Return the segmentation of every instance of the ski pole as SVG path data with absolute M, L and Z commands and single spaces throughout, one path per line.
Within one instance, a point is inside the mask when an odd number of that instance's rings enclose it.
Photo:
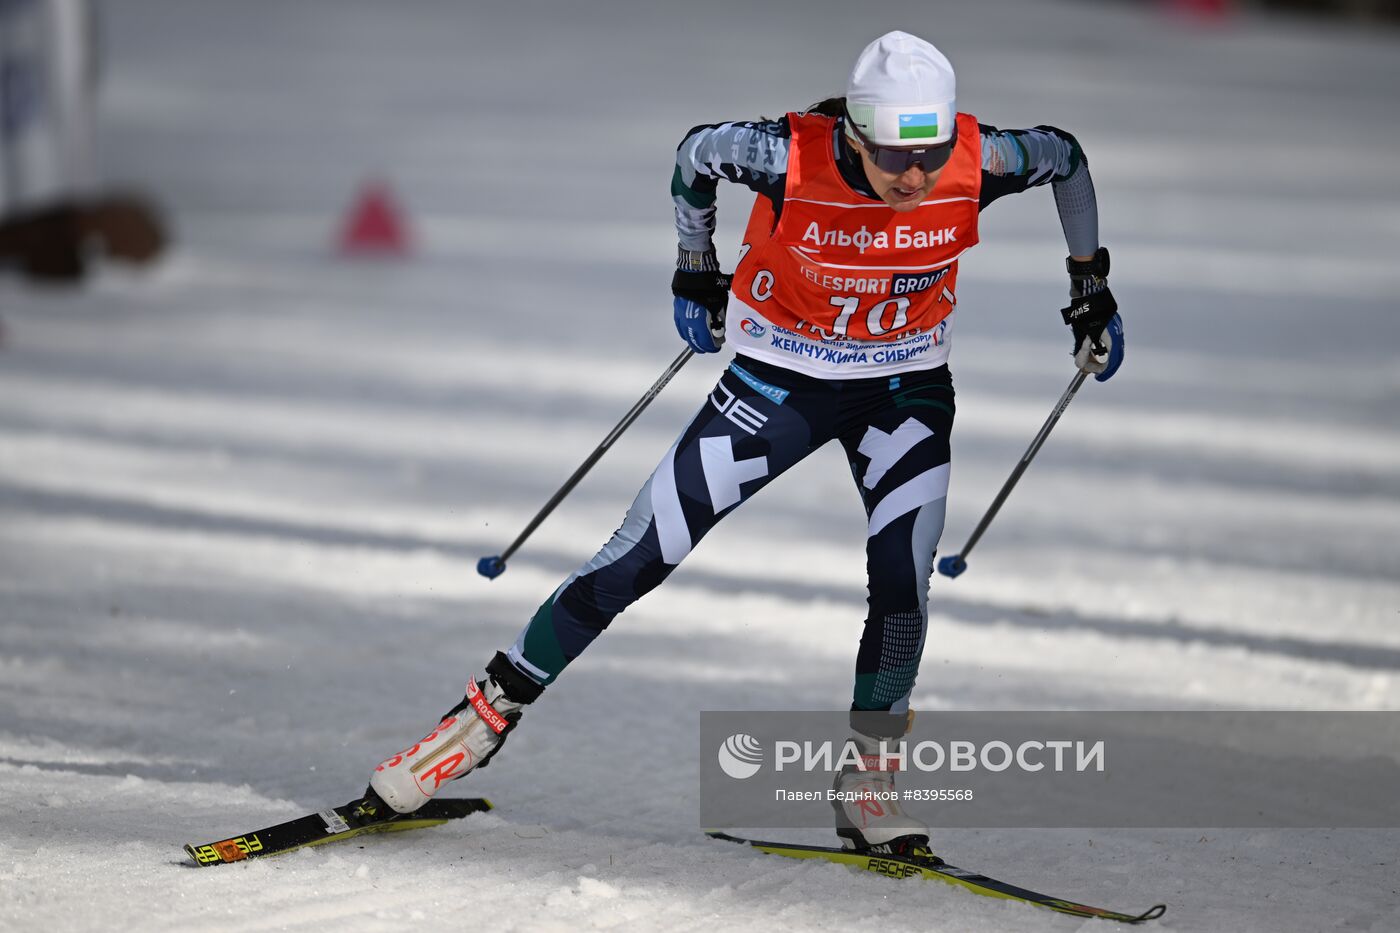
M 1088 374 L 1081 370 L 1075 376 L 1052 410 L 1051 414 L 1038 433 L 959 553 L 941 559 L 938 563 L 938 572 L 949 577 L 956 577 L 967 569 L 966 558 L 989 525 L 1069 404 Z
M 501 555 L 482 557 L 477 564 L 478 574 L 493 579 L 505 571 L 507 561 L 521 546 L 544 520 L 575 487 L 621 435 L 630 427 L 650 403 L 664 388 L 688 360 L 694 355 L 694 351 L 687 348 L 669 365 L 660 377 L 643 395 L 612 430 L 534 517 Z

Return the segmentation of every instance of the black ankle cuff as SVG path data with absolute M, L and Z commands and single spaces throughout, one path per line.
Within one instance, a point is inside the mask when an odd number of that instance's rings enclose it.
M 853 707 L 850 713 L 850 727 L 855 731 L 876 739 L 901 739 L 908 733 L 910 726 L 908 713 L 904 712 L 895 713 L 885 710 L 858 710 Z
M 507 698 L 517 703 L 528 704 L 536 700 L 544 691 L 543 686 L 519 670 L 504 653 L 498 651 L 486 667 L 486 672 L 504 692 Z

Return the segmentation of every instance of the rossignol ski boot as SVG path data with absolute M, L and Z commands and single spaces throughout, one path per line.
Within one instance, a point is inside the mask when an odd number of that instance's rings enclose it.
M 912 719 L 901 714 L 897 718 L 906 723 L 896 736 L 874 736 L 854 728 L 850 740 L 860 758 L 859 764 L 847 764 L 836 776 L 833 786 L 836 795 L 832 802 L 835 813 L 837 833 L 845 848 L 863 851 L 877 851 L 908 855 L 928 853 L 929 831 L 927 825 L 903 812 L 893 777 L 903 759 L 903 735 Z M 864 715 L 892 718 L 890 714 L 880 713 Z M 853 714 L 853 724 L 859 714 Z
M 522 707 L 538 697 L 544 688 L 521 672 L 499 651 L 487 666 L 485 679 L 469 681 L 463 700 L 444 716 L 428 735 L 412 746 L 380 763 L 371 776 L 369 789 L 399 813 L 410 813 L 423 805 L 445 784 L 489 763 L 521 718 Z

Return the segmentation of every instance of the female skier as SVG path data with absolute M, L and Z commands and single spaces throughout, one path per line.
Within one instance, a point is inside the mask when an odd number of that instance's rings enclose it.
M 955 319 L 958 258 L 978 241 L 979 211 L 1002 196 L 1050 183 L 1069 249 L 1070 305 L 1061 312 L 1073 335 L 1075 365 L 1104 381 L 1123 359 L 1122 325 L 1106 283 L 1110 257 L 1098 241 L 1096 200 L 1085 157 L 1074 137 L 1051 126 L 1001 131 L 957 110 L 953 67 L 933 45 L 909 34 L 891 31 L 864 48 L 851 71 L 846 94 L 776 120 L 697 126 L 679 144 L 672 186 L 680 255 L 673 281 L 675 324 L 696 353 L 716 352 L 726 341 L 738 351 L 701 410 L 663 457 L 611 539 L 544 602 L 508 651 L 499 652 L 427 738 L 378 765 L 369 787 L 398 812 L 412 812 L 445 784 L 490 761 L 531 702 L 628 606 L 662 582 L 720 519 L 824 443 L 840 440 L 867 511 L 868 614 L 856 659 L 851 731 L 863 764 L 837 774 L 836 828 L 849 848 L 903 852 L 927 844 L 928 828 L 886 800 L 894 776 L 881 768 L 880 744 L 904 737 L 927 624 L 927 592 L 945 512 L 955 395 L 946 363 Z M 733 277 L 721 272 L 712 241 L 717 183 L 722 178 L 757 192 Z

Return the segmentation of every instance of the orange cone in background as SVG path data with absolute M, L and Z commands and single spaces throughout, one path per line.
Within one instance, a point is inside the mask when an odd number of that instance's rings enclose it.
M 346 218 L 339 236 L 338 250 L 342 256 L 373 256 L 396 257 L 406 256 L 410 252 L 408 232 L 400 211 L 386 183 L 373 181 L 362 187 Z

